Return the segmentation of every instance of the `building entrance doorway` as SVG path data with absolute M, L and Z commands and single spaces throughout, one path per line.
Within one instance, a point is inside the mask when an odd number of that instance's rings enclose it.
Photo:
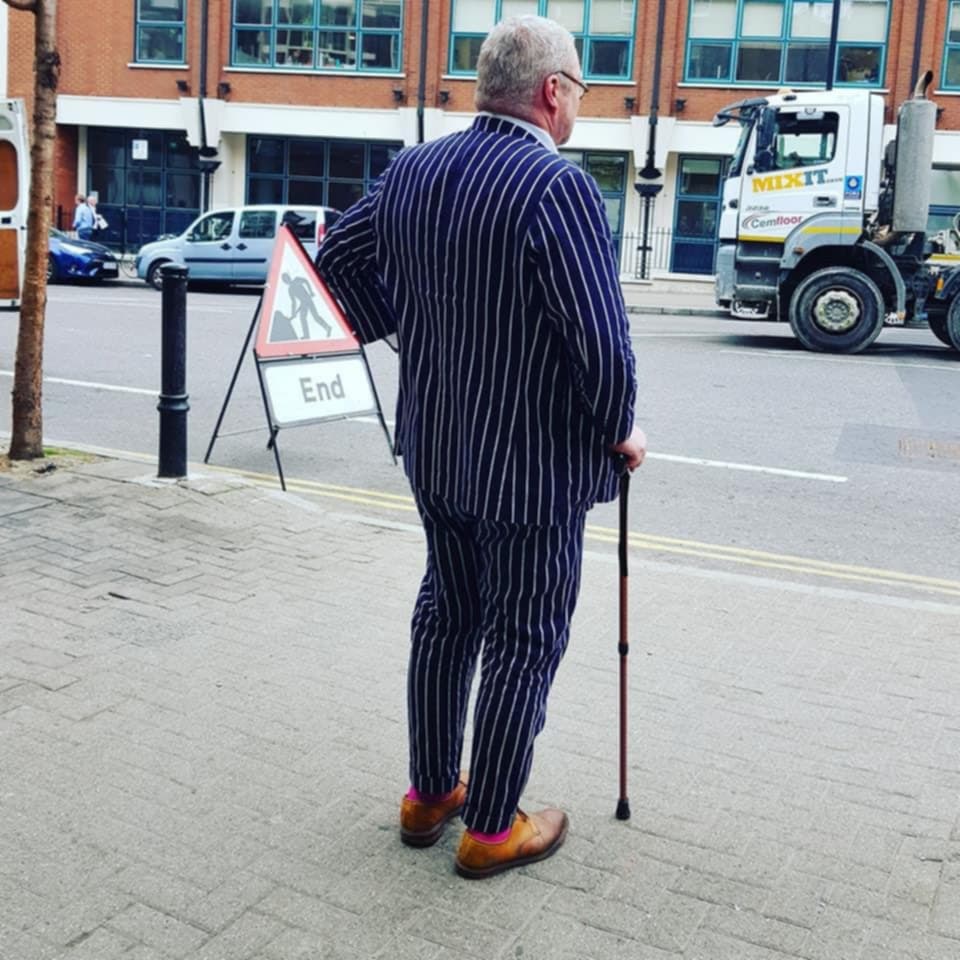
M 671 273 L 713 274 L 717 243 L 717 234 L 723 185 L 728 159 L 723 157 L 686 156 L 680 155 L 678 166 L 671 262 Z
M 183 131 L 165 131 L 122 128 L 91 127 L 88 131 L 87 190 L 98 195 L 98 211 L 107 221 L 108 227 L 96 239 L 118 249 L 131 252 L 165 234 L 180 234 L 201 212 L 201 175 L 197 148 L 190 146 Z

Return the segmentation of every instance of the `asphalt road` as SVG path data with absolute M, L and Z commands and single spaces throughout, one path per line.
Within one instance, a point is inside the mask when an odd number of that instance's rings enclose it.
M 960 604 L 960 360 L 923 331 L 887 330 L 868 352 L 855 356 L 813 355 L 800 349 L 785 326 L 739 323 L 703 317 L 633 314 L 631 323 L 640 376 L 639 420 L 650 438 L 650 460 L 632 479 L 630 526 L 634 554 L 646 562 L 683 563 L 719 574 L 795 580 L 808 585 L 886 593 L 892 596 Z M 160 295 L 143 285 L 120 284 L 108 286 L 54 286 L 50 291 L 45 340 L 44 433 L 48 443 L 79 444 L 156 456 L 160 370 Z M 402 469 L 392 463 L 382 429 L 374 419 L 313 425 L 280 431 L 279 450 L 291 490 L 339 502 L 344 511 L 392 516 L 399 522 L 415 522 Z M 188 303 L 189 457 L 202 462 L 259 298 L 254 292 L 189 292 Z M 254 367 L 247 352 L 210 463 L 272 477 L 276 472 Z M 386 417 L 392 423 L 395 398 L 395 359 L 385 345 L 373 345 L 368 356 Z M 603 505 L 591 513 L 590 548 L 612 551 L 618 523 L 613 505 Z M 18 315 L 0 312 L 0 378 L 11 384 Z M 10 430 L 9 389 L 0 390 L 0 431 Z

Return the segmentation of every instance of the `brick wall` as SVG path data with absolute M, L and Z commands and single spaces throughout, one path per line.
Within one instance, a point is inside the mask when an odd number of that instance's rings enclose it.
M 187 63 L 182 69 L 130 66 L 134 56 L 134 0 L 88 0 L 59 4 L 59 46 L 62 62 L 60 93 L 68 95 L 160 99 L 178 98 L 177 80 L 185 81 L 194 97 L 200 90 L 200 0 L 188 0 Z M 209 0 L 207 96 L 217 96 L 218 83 L 230 83 L 229 99 L 239 102 L 390 109 L 396 105 L 394 89 L 402 90 L 406 106 L 415 106 L 419 80 L 421 0 L 406 0 L 402 76 L 299 75 L 229 70 L 231 0 Z M 634 65 L 635 84 L 594 85 L 580 112 L 582 116 L 625 118 L 629 113 L 624 98 L 635 97 L 634 112 L 643 115 L 649 111 L 655 49 L 661 48 L 660 116 L 675 115 L 675 101 L 686 100 L 681 119 L 708 122 L 717 110 L 731 101 L 763 92 L 744 88 L 682 87 L 688 5 L 686 1 L 665 3 L 665 20 L 659 32 L 655 0 L 639 0 Z M 424 106 L 461 112 L 472 110 L 474 83 L 469 80 L 445 78 L 451 7 L 449 0 L 434 1 L 430 6 Z M 917 0 L 892 3 L 885 85 L 893 119 L 893 106 L 910 94 Z M 9 94 L 32 100 L 33 15 L 9 11 Z M 948 0 L 932 0 L 927 4 L 921 65 L 933 69 L 939 81 Z M 63 128 L 57 156 L 65 168 L 57 177 L 57 203 L 72 205 L 77 157 L 76 131 Z M 941 129 L 960 128 L 960 97 L 941 97 Z M 446 104 L 439 103 L 441 89 L 449 94 Z

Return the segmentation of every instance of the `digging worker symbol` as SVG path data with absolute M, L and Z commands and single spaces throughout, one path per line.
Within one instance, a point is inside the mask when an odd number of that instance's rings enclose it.
M 316 339 L 310 334 L 309 320 L 313 320 L 322 328 L 326 337 L 332 336 L 333 328 L 317 309 L 314 292 L 307 280 L 302 276 L 291 277 L 288 272 L 283 272 L 282 277 L 290 297 L 290 313 L 288 318 L 277 310 L 275 318 L 285 320 L 289 325 L 291 337 L 295 339 L 307 340 Z M 299 333 L 294 323 L 299 320 Z

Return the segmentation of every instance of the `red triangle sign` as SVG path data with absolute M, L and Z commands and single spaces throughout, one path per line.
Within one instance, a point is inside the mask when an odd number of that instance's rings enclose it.
M 254 348 L 256 356 L 261 359 L 334 353 L 358 352 L 360 348 L 341 310 L 314 267 L 302 245 L 288 225 L 284 224 L 280 229 L 275 245 L 261 303 L 257 334 Z

